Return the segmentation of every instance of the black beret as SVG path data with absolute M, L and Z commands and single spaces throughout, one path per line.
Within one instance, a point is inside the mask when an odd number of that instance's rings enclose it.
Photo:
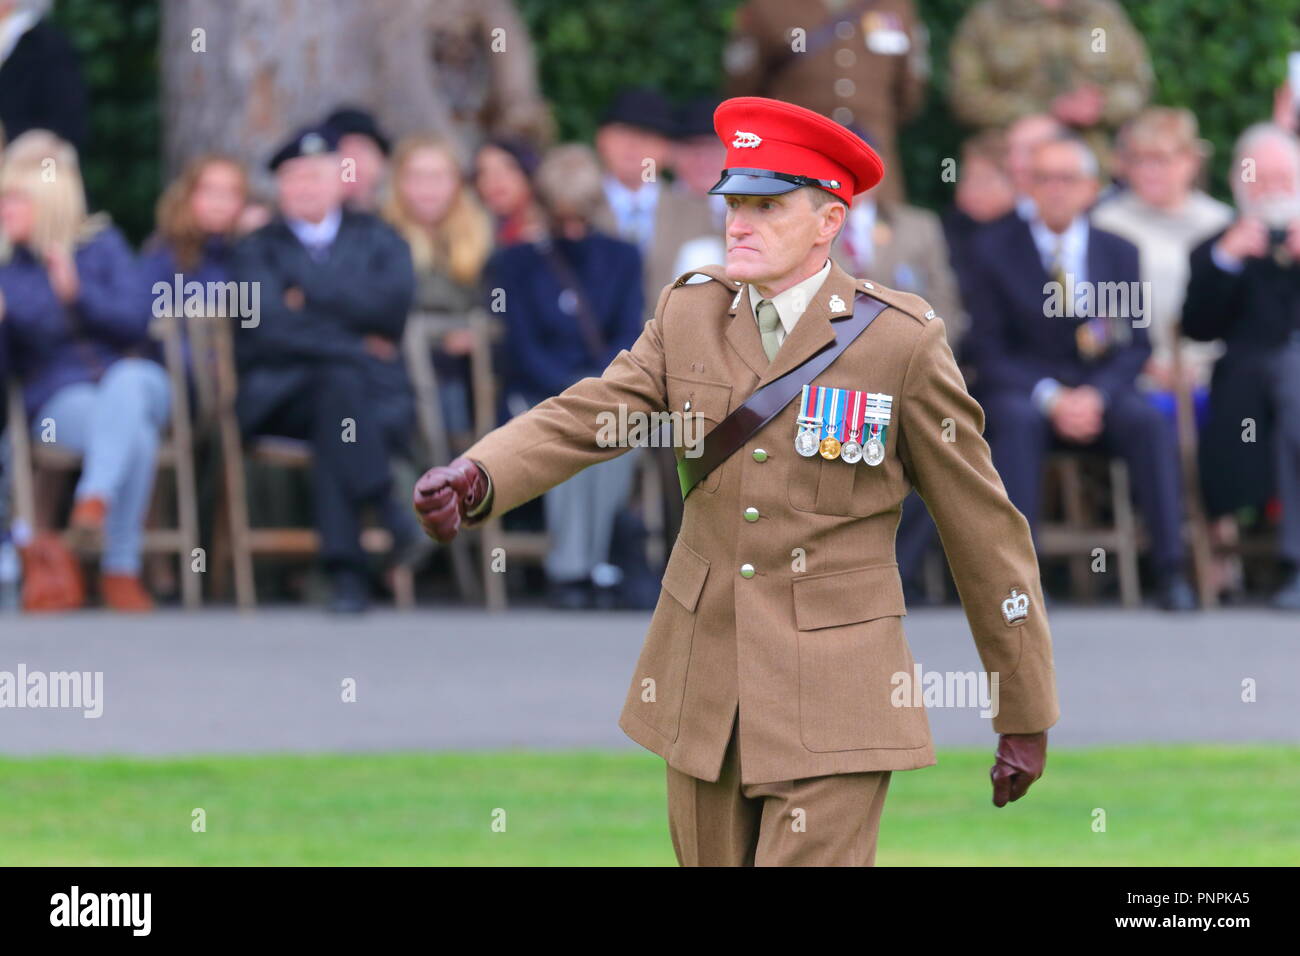
M 651 131 L 670 138 L 676 135 L 677 127 L 671 103 L 659 92 L 646 88 L 631 88 L 620 92 L 609 105 L 601 119 L 601 125 L 620 123 Z
M 340 136 L 351 134 L 360 134 L 371 138 L 385 155 L 389 154 L 391 147 L 390 141 L 382 132 L 372 114 L 367 111 L 353 107 L 339 107 L 324 122 L 335 129 Z
M 716 135 L 713 120 L 714 114 L 721 101 L 716 95 L 691 99 L 678 110 L 676 138 L 681 140 L 705 136 L 712 138 Z
M 334 127 L 327 125 L 305 127 L 298 130 L 269 160 L 268 167 L 273 171 L 286 161 L 300 157 L 337 151 L 340 134 Z

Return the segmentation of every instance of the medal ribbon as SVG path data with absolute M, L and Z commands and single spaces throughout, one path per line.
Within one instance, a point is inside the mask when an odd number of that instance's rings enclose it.
M 835 437 L 838 441 L 843 412 L 842 401 L 845 390 L 826 386 L 819 389 L 823 392 L 829 392 L 830 404 L 829 413 L 823 424 L 823 437 Z
M 818 391 L 818 387 L 806 383 L 803 387 L 803 395 L 801 401 L 801 417 L 805 419 L 810 419 L 815 416 L 817 407 Z
M 851 390 L 852 402 L 849 417 L 849 440 L 862 441 L 865 416 L 865 394 L 860 390 Z

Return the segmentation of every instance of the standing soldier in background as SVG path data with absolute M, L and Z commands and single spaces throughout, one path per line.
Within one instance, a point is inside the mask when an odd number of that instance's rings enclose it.
M 523 138 L 536 145 L 546 145 L 554 136 L 553 118 L 540 92 L 531 37 L 511 0 L 439 0 L 429 5 L 429 41 L 438 85 L 437 94 L 447 103 L 455 132 L 470 156 L 488 139 L 505 135 Z
M 963 122 L 973 127 L 1003 127 L 1028 114 L 1045 113 L 1079 132 L 1106 166 L 1109 135 L 1146 105 L 1154 81 L 1146 45 L 1121 8 L 1112 0 L 983 0 L 964 17 L 950 48 L 950 83 L 952 112 Z
M 889 172 L 877 190 L 880 197 L 890 201 L 902 201 L 905 187 L 896 148 L 897 128 L 915 117 L 921 109 L 929 76 L 928 35 L 910 0 L 750 0 L 737 10 L 734 31 L 723 53 L 728 96 L 758 95 L 788 101 L 821 113 L 846 126 L 851 123 L 865 130 Z

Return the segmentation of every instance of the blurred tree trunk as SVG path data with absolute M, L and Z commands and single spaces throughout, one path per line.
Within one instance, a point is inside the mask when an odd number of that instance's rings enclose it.
M 165 174 L 170 180 L 190 157 L 216 149 L 242 159 L 259 184 L 266 186 L 265 161 L 295 128 L 321 119 L 339 104 L 350 104 L 371 110 L 384 130 L 394 137 L 419 130 L 450 133 L 450 117 L 438 94 L 428 37 L 426 0 L 165 0 L 160 32 Z

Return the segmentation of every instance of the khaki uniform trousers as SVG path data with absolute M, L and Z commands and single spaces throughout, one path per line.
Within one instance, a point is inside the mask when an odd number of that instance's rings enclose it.
M 667 767 L 667 783 L 669 827 L 678 863 L 683 866 L 874 866 L 878 830 L 891 772 L 883 771 L 836 774 L 777 782 L 742 785 L 736 719 L 718 780 L 712 783 Z

